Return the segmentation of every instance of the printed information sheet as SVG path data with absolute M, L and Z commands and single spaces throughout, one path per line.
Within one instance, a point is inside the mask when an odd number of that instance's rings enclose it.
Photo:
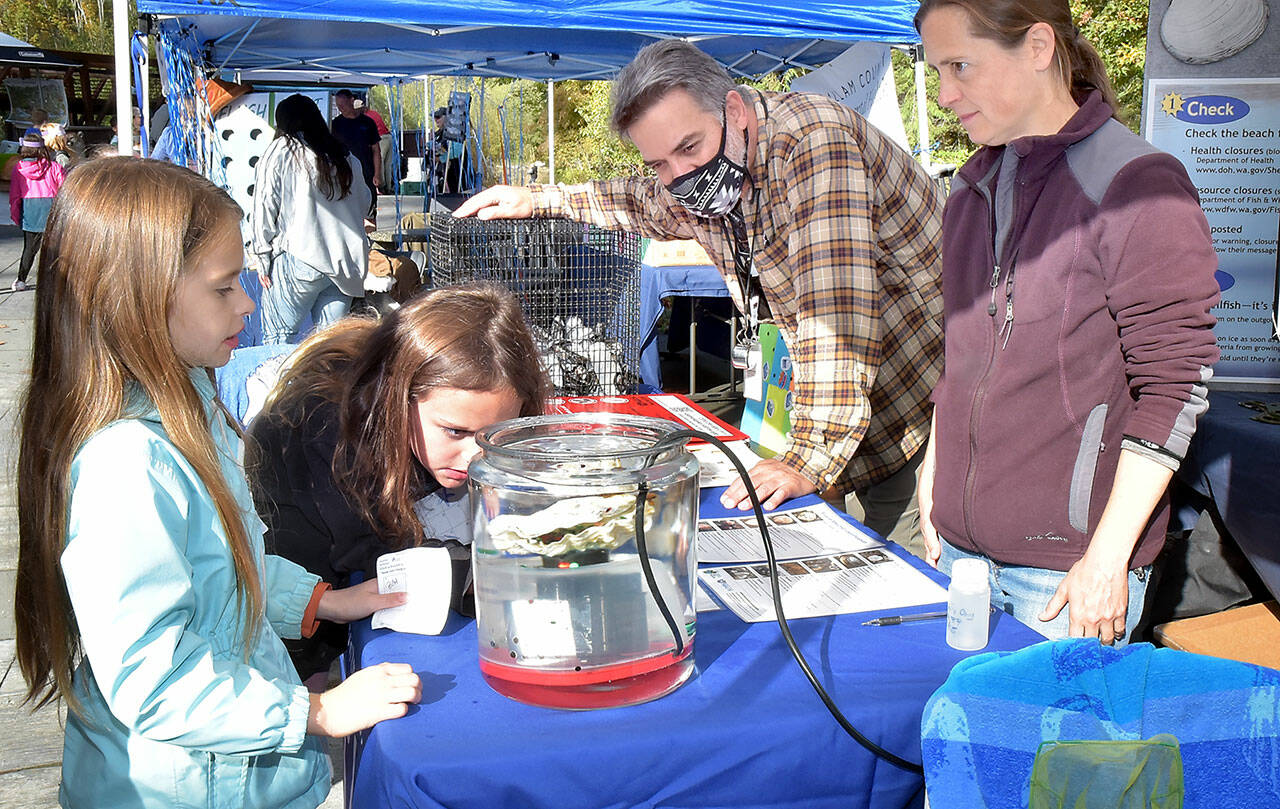
M 882 542 L 855 527 L 825 504 L 773 511 L 765 515 L 776 558 L 780 560 L 829 554 L 882 546 Z M 734 563 L 765 561 L 766 556 L 754 513 L 745 511 L 739 516 L 698 520 L 697 552 L 699 564 Z
M 688 447 L 690 451 L 698 460 L 700 465 L 699 476 L 699 488 L 710 488 L 728 486 L 739 478 L 739 474 L 733 464 L 718 447 L 707 443 L 699 443 Z M 735 441 L 726 443 L 731 452 L 738 458 L 748 472 L 762 458 L 750 449 L 746 441 Z
M 908 563 L 881 546 L 858 551 L 809 557 L 778 563 L 778 576 L 784 614 L 790 619 L 880 610 L 945 602 L 947 591 Z M 749 622 L 773 621 L 775 617 L 767 563 L 710 568 L 699 570 L 700 581 L 721 601 L 743 620 Z
M 1280 204 L 1280 79 L 1181 79 L 1149 80 L 1147 137 L 1153 145 L 1180 158 L 1199 192 L 1201 204 L 1210 227 L 1219 264 L 1216 276 L 1223 295 L 1212 313 L 1217 317 L 1215 332 L 1221 356 L 1214 368 L 1214 382 L 1237 382 L 1280 378 L 1280 342 L 1276 338 L 1277 307 L 1280 303 L 1280 261 L 1276 250 Z
M 376 610 L 371 618 L 373 629 L 388 628 L 400 632 L 428 635 L 438 635 L 447 621 L 452 587 L 452 565 L 448 549 L 443 547 L 416 547 L 378 557 L 376 565 L 379 593 L 407 592 L 408 600 L 404 605 Z

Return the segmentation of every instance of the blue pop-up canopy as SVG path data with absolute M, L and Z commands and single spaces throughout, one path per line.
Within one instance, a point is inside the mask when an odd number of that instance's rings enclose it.
M 138 0 L 138 13 L 177 18 L 206 46 L 208 61 L 216 67 L 238 71 L 245 80 L 341 81 L 364 77 L 378 83 L 389 77 L 416 77 L 428 75 L 499 76 L 546 80 L 609 78 L 651 40 L 675 36 L 690 39 L 737 75 L 753 76 L 791 67 L 811 68 L 825 63 L 856 41 L 907 43 L 919 41 L 912 24 L 916 0 L 466 0 Z

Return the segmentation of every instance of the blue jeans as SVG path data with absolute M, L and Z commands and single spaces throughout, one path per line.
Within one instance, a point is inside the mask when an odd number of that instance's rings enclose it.
M 961 558 L 977 558 L 987 562 L 990 570 L 989 581 L 993 604 L 1049 639 L 1069 638 L 1069 603 L 1052 621 L 1042 622 L 1037 618 L 1047 605 L 1066 573 L 1062 571 L 1004 564 L 954 546 L 943 539 L 938 569 L 949 576 L 953 562 Z M 1124 637 L 1115 639 L 1116 648 L 1127 645 L 1128 635 L 1139 622 L 1142 613 L 1150 570 L 1150 565 L 1130 570 L 1128 576 L 1128 604 Z
M 343 294 L 327 275 L 284 252 L 274 258 L 272 265 L 271 286 L 263 291 L 261 316 L 263 344 L 284 344 L 292 336 L 309 313 L 317 331 L 337 321 L 349 311 L 352 298 Z

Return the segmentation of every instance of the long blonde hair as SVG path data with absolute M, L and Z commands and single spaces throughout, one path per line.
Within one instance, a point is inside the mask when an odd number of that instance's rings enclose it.
M 263 603 L 259 573 L 244 518 L 220 469 L 218 454 L 202 404 L 187 367 L 172 348 L 167 318 L 181 274 L 221 235 L 238 223 L 240 209 L 226 193 L 192 171 L 158 161 L 118 157 L 92 160 L 69 175 L 53 204 L 41 251 L 30 383 L 22 406 L 18 485 L 20 546 L 15 601 L 18 661 L 28 684 L 27 700 L 39 707 L 61 696 L 77 711 L 71 680 L 81 652 L 80 639 L 58 562 L 66 542 L 71 462 L 83 443 L 112 421 L 128 417 L 129 388 L 136 385 L 155 405 L 169 439 L 193 467 L 213 499 L 227 537 L 235 567 L 246 654 L 262 623 Z

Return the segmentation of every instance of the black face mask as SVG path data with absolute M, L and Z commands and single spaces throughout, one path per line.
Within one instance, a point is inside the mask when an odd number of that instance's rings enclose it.
M 747 174 L 746 166 L 735 163 L 725 156 L 727 129 L 727 120 L 717 154 L 705 164 L 673 180 L 666 187 L 679 204 L 699 217 L 715 217 L 724 216 L 738 203 Z M 744 130 L 744 143 L 747 136 Z

